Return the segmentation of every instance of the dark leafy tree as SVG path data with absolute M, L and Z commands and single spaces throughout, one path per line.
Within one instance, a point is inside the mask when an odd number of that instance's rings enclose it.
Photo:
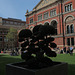
M 37 69 L 46 67 L 51 66 L 53 65 L 53 61 L 49 58 L 47 57 L 56 57 L 56 53 L 50 49 L 57 47 L 57 45 L 53 42 L 54 40 L 54 38 L 50 36 L 55 34 L 55 28 L 54 30 L 53 26 L 46 24 L 44 25 L 38 25 L 33 28 L 33 32 L 32 32 L 28 29 L 24 29 L 20 31 L 19 36 L 19 42 L 21 42 L 21 45 L 22 49 L 21 50 L 22 54 L 21 55 L 22 59 L 26 60 L 25 61 L 25 65 L 28 65 L 26 67 L 28 68 Z

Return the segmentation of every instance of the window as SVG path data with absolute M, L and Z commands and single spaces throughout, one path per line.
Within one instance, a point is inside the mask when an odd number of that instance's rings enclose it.
M 0 47 L 2 47 L 2 44 L 0 42 Z
M 65 12 L 67 12 L 67 6 L 65 6 Z
M 71 33 L 70 32 L 70 28 L 68 24 L 67 29 L 67 34 Z
M 0 36 L 0 41 L 2 41 L 2 36 Z
M 71 25 L 67 25 L 67 34 L 72 33 L 74 33 L 74 28 L 73 24 Z
M 3 20 L 2 23 L 5 23 L 7 21 Z
M 33 18 L 30 18 L 30 23 L 33 23 Z
M 73 23 L 70 27 L 71 33 L 74 33 L 74 30 Z
M 7 25 L 9 22 L 10 21 L 6 21 Z
M 67 38 L 67 45 L 70 46 L 70 38 Z
M 57 35 L 57 28 L 55 28 L 55 35 Z
M 54 15 L 56 15 L 56 8 L 54 11 Z
M 21 23 L 18 23 L 19 26 Z
M 4 35 L 4 42 L 6 42 L 6 37 Z
M 67 4 L 69 5 L 65 5 L 65 12 L 73 10 L 72 9 L 72 4 Z
M 24 25 L 24 23 L 21 23 L 21 25 Z
M 0 31 L 0 34 L 2 34 L 2 31 Z
M 67 38 L 67 45 L 70 46 L 70 45 L 74 46 L 74 38 Z
M 14 24 L 17 24 L 17 22 L 14 22 Z
M 38 15 L 38 21 L 41 21 L 42 19 L 42 14 L 40 15 Z
M 74 45 L 74 38 L 71 38 L 71 45 Z
M 12 20 L 10 23 L 11 24 L 13 24 Z
M 50 12 L 50 16 L 55 16 L 56 14 L 56 9 L 52 9 Z
M 8 32 L 9 31 L 4 31 L 4 34 L 7 34 Z
M 70 4 L 70 10 L 72 10 L 72 4 Z
M 55 29 L 55 35 L 59 34 L 57 32 L 57 23 L 54 19 L 51 23 L 51 24 Z
M 44 15 L 44 19 L 47 19 L 48 17 L 48 12 L 45 12 Z

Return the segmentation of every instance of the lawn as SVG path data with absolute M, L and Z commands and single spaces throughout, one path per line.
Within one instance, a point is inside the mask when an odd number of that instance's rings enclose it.
M 54 61 L 67 62 L 68 64 L 68 75 L 75 75 L 75 54 L 73 54 L 73 56 L 68 55 L 70 54 L 58 54 L 57 57 L 53 58 L 50 58 Z M 5 75 L 6 64 L 17 62 L 23 61 L 20 56 L 11 56 L 7 54 L 0 54 L 0 75 Z
M 6 64 L 17 62 L 23 61 L 20 56 L 11 56 L 7 54 L 0 54 L 0 75 L 7 75 L 5 74 L 6 70 Z

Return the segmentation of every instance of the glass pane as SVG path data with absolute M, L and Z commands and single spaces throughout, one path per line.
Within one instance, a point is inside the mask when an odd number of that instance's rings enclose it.
M 71 33 L 74 33 L 74 28 L 72 24 L 70 27 L 71 31 Z
M 70 33 L 70 29 L 68 24 L 67 29 L 67 34 Z
M 0 41 L 2 41 L 2 36 L 0 36 Z
M 44 19 L 48 18 L 48 12 L 47 12 L 45 13 L 44 14 Z
M 30 23 L 33 23 L 33 18 L 31 18 L 30 21 Z
M 70 4 L 70 10 L 72 10 L 72 4 Z
M 67 38 L 67 45 L 71 46 L 70 45 L 70 38 Z
M 67 12 L 67 6 L 65 6 L 65 12 Z
M 74 45 L 74 38 L 71 38 L 71 45 Z

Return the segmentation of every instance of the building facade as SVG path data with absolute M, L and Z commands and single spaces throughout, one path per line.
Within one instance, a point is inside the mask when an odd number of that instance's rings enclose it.
M 16 29 L 18 31 L 24 28 L 25 28 L 25 26 L 26 22 L 19 19 L 7 18 L 8 19 L 0 17 L 0 49 L 3 49 L 7 47 L 6 45 L 7 41 L 6 40 L 6 36 L 9 31 L 9 30 L 11 27 Z M 18 45 L 17 43 L 16 46 Z M 11 44 L 10 45 L 11 47 Z
M 57 47 L 61 47 L 61 48 L 65 46 L 67 47 L 70 46 L 75 46 L 75 0 L 40 0 L 40 2 L 35 6 L 31 12 L 28 12 L 28 9 L 25 16 L 26 16 L 26 25 L 27 25 L 29 29 L 31 29 L 35 26 L 41 24 L 45 25 L 43 24 L 48 23 L 49 23 L 49 24 L 54 26 L 56 30 L 56 35 L 52 36 L 55 37 L 55 43 L 59 46 Z

